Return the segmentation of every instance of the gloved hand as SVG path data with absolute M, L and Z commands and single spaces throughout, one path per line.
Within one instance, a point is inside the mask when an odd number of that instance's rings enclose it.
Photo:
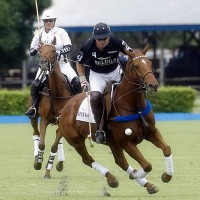
M 35 56 L 37 53 L 39 49 L 40 48 L 34 47 L 36 48 L 31 48 L 29 51 L 31 56 Z
M 88 92 L 90 89 L 90 88 L 89 84 L 87 80 L 85 80 L 81 82 L 81 87 L 84 92 Z

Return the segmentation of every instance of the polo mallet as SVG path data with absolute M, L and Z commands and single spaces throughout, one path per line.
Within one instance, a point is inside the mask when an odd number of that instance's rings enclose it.
M 40 34 L 40 30 L 39 17 L 38 7 L 37 0 L 35 0 L 36 13 L 37 17 L 38 26 L 39 36 Z
M 90 96 L 89 92 L 86 92 L 86 96 L 88 104 L 88 117 L 89 131 L 89 135 L 87 135 L 88 140 L 89 138 L 90 146 L 93 147 L 94 147 L 91 134 L 92 134 L 91 131 L 91 121 L 90 106 Z

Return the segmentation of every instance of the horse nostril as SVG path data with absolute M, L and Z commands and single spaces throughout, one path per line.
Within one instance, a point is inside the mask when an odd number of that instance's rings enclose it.
M 155 84 L 149 84 L 148 86 L 151 91 L 157 92 L 158 84 L 159 83 Z

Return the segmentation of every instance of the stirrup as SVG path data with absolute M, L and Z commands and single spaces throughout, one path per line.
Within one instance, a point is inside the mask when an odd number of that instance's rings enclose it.
M 101 144 L 105 144 L 106 142 L 106 133 L 102 130 L 97 130 L 95 134 L 96 142 L 97 143 Z
M 26 115 L 30 118 L 35 118 L 36 114 L 36 108 L 34 107 L 30 107 L 27 111 L 26 113 L 25 111 L 25 115 Z

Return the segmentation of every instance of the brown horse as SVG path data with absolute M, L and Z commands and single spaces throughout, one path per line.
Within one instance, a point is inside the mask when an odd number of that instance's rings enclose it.
M 155 126 L 155 120 L 153 111 L 151 109 L 151 104 L 146 99 L 146 93 L 154 93 L 157 91 L 158 83 L 153 73 L 152 64 L 145 55 L 148 49 L 147 45 L 141 52 L 127 52 L 128 60 L 121 82 L 112 87 L 111 94 L 113 95 L 106 94 L 106 116 L 104 128 L 106 132 L 106 143 L 110 148 L 113 154 L 116 164 L 128 173 L 130 179 L 134 179 L 139 184 L 147 189 L 148 193 L 152 194 L 158 192 L 158 188 L 146 180 L 146 175 L 152 170 L 152 166 L 144 157 L 137 147 L 137 144 L 141 143 L 144 138 L 154 144 L 157 147 L 162 149 L 166 162 L 166 171 L 163 173 L 162 178 L 163 182 L 168 182 L 171 180 L 173 172 L 173 164 L 170 146 L 165 143 L 159 131 Z M 110 173 L 109 170 L 98 163 L 89 155 L 85 145 L 85 140 L 88 135 L 88 123 L 76 120 L 79 108 L 86 95 L 82 93 L 71 98 L 65 105 L 61 112 L 59 127 L 60 134 L 64 137 L 71 146 L 73 146 L 78 153 L 82 158 L 83 163 L 98 171 L 107 178 L 107 182 L 110 187 L 118 187 L 118 182 L 115 176 Z M 129 156 L 136 160 L 140 165 L 141 169 L 137 170 L 133 168 L 128 164 L 123 151 L 127 152 Z M 94 134 L 96 129 L 94 124 L 91 124 L 92 139 L 95 141 Z
M 34 157 L 35 155 L 34 167 L 36 170 L 40 170 L 42 166 L 43 156 L 45 148 L 45 138 L 47 126 L 50 124 L 57 124 L 57 118 L 59 115 L 61 110 L 67 101 L 72 97 L 72 93 L 70 92 L 70 88 L 61 72 L 59 64 L 57 60 L 57 56 L 55 47 L 56 41 L 55 37 L 51 44 L 40 44 L 41 46 L 39 52 L 39 65 L 42 69 L 41 76 L 41 80 L 46 79 L 46 86 L 41 93 L 42 95 L 39 106 L 37 114 L 35 118 L 31 119 L 31 124 L 34 130 L 33 134 L 34 144 Z M 54 143 L 51 148 L 51 152 L 46 167 L 46 172 L 44 178 L 50 178 L 50 171 L 52 168 L 56 153 L 58 150 L 58 162 L 56 166 L 57 171 L 62 171 L 63 169 L 64 154 L 63 147 L 63 139 L 58 135 L 56 130 L 56 138 Z M 40 126 L 39 124 L 40 129 L 38 129 L 38 119 L 40 116 Z M 31 105 L 31 97 L 28 104 Z

